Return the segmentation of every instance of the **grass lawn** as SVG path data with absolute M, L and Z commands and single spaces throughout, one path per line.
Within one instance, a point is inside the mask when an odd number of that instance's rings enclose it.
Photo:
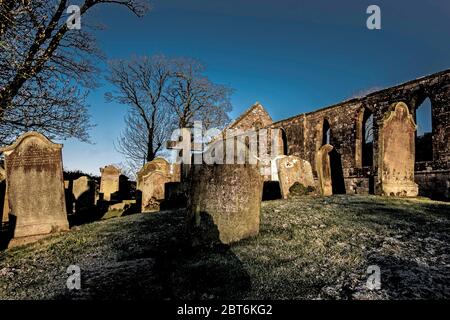
M 396 199 L 371 196 L 335 196 L 327 198 L 309 197 L 264 202 L 262 207 L 260 235 L 229 246 L 223 245 L 192 247 L 185 234 L 183 210 L 148 214 L 139 214 L 97 222 L 73 228 L 70 232 L 50 237 L 33 244 L 0 252 L 0 299 L 283 299 L 450 299 L 450 204 L 422 199 Z M 81 291 L 66 289 L 67 267 L 74 264 L 80 266 L 82 279 Z M 367 288 L 367 267 L 377 265 L 381 271 L 381 289 L 372 291 Z

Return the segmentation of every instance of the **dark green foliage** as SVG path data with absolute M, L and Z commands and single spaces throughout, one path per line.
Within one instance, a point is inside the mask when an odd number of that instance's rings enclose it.
M 306 195 L 310 194 L 314 192 L 315 192 L 315 188 L 311 186 L 309 186 L 307 187 L 302 184 L 298 182 L 295 182 L 289 189 L 289 196 L 292 197 Z

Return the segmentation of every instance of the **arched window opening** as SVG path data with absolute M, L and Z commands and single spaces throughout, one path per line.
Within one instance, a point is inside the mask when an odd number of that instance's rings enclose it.
M 425 161 L 432 161 L 433 157 L 432 140 L 432 105 L 430 99 L 426 98 L 416 109 L 415 115 L 415 119 L 417 126 L 416 137 L 415 156 L 416 162 Z
M 373 113 L 369 110 L 365 108 L 364 113 L 362 129 L 362 166 L 373 166 L 373 139 L 374 141 L 373 132 L 373 118 L 374 120 Z
M 327 119 L 324 119 L 323 125 L 322 136 L 323 134 L 322 141 L 322 145 L 329 144 L 331 144 L 331 128 Z

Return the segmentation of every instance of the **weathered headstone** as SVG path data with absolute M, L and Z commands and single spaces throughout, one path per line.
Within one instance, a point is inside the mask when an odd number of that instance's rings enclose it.
M 259 234 L 260 218 L 260 212 L 262 197 L 262 178 L 258 165 L 245 164 L 241 165 L 223 164 L 225 165 L 202 165 L 198 173 L 192 176 L 189 215 L 189 219 L 194 228 L 199 229 L 201 233 L 205 233 L 206 238 L 219 238 L 213 239 L 224 243 L 230 243 Z
M 377 193 L 382 195 L 395 196 L 402 196 L 413 197 L 418 195 L 418 187 L 414 180 L 415 148 L 415 136 L 416 126 L 406 104 L 402 102 L 391 105 L 391 111 L 388 111 L 381 123 L 379 132 L 378 169 L 378 179 Z
M 100 192 L 103 196 L 103 200 L 107 201 L 111 201 L 114 196 L 119 192 L 120 188 L 120 180 L 121 170 L 111 164 L 100 169 L 101 173 Z
M 73 185 L 72 190 L 73 198 L 75 202 L 75 212 L 78 213 L 83 212 L 89 210 L 94 207 L 95 203 L 95 188 L 94 181 L 91 181 L 89 177 L 85 176 L 82 176 L 77 179 L 73 180 Z
M 61 151 L 62 145 L 53 143 L 40 133 L 34 132 L 28 132 L 19 137 L 14 144 L 0 149 L 5 155 L 8 200 L 11 214 L 14 218 L 14 238 L 18 240 L 23 237 L 39 236 L 69 229 L 66 211 L 64 195 L 64 188 Z
M 287 200 L 289 193 L 289 189 L 297 182 L 304 186 L 305 188 L 310 187 L 314 188 L 315 186 L 312 170 L 310 163 L 307 161 L 295 156 L 288 156 L 281 158 L 277 159 L 277 169 L 281 192 L 283 198 Z
M 172 181 L 172 176 L 170 173 L 170 165 L 164 158 L 157 158 L 152 161 L 147 163 L 137 174 L 137 187 L 141 192 L 141 211 L 144 212 L 158 211 L 161 203 L 165 198 L 165 184 Z
M 322 196 L 331 196 L 333 193 L 332 184 L 331 171 L 330 158 L 329 153 L 333 150 L 333 146 L 328 144 L 324 144 L 316 153 L 315 161 L 316 165 L 316 169 L 318 177 L 319 190 Z
M 76 199 L 80 197 L 83 193 L 88 192 L 91 190 L 90 180 L 89 177 L 85 176 L 82 176 L 77 179 L 73 180 L 73 185 L 72 190 L 73 194 Z
M 137 174 L 139 183 L 139 179 L 150 172 L 157 170 L 163 171 L 164 172 L 169 173 L 170 169 L 170 165 L 167 160 L 158 157 L 151 161 L 146 163 Z

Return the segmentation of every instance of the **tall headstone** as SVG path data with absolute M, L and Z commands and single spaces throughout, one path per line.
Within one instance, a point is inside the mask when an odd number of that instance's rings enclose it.
M 413 197 L 418 195 L 418 186 L 414 181 L 415 147 L 415 136 L 416 126 L 406 104 L 402 102 L 391 105 L 391 111 L 387 112 L 381 123 L 379 132 L 378 169 L 378 178 L 377 193 L 382 195 L 393 196 L 402 196 Z
M 65 204 L 61 149 L 62 145 L 54 143 L 38 132 L 28 132 L 19 137 L 14 144 L 0 149 L 5 155 L 5 165 L 7 180 L 7 190 L 10 212 L 14 220 L 9 222 L 15 226 L 13 237 L 17 240 L 24 237 L 39 236 L 69 229 Z
M 316 153 L 315 161 L 316 163 L 316 169 L 318 177 L 318 182 L 319 188 L 321 195 L 326 196 L 331 196 L 333 193 L 332 184 L 331 169 L 330 158 L 329 153 L 333 150 L 333 146 L 328 144 L 324 144 Z
M 121 170 L 113 165 L 109 165 L 99 169 L 101 172 L 100 192 L 103 196 L 103 200 L 107 201 L 111 201 L 115 195 L 119 192 Z
M 295 156 L 288 156 L 281 158 L 277 159 L 277 169 L 281 192 L 283 198 L 287 200 L 289 193 L 289 189 L 297 182 L 305 187 L 315 187 L 314 179 L 312 172 L 311 164 L 307 161 Z

